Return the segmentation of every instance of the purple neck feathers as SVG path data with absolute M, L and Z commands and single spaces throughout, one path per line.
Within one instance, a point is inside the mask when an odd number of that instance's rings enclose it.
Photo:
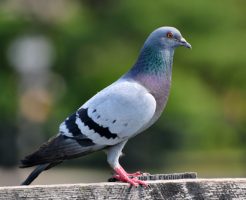
M 160 49 L 153 47 L 147 46 L 145 45 L 141 51 L 138 59 L 136 63 L 130 71 L 122 77 L 128 79 L 133 80 L 138 82 L 146 88 L 148 89 L 151 94 L 155 97 L 157 104 L 156 115 L 160 115 L 166 104 L 169 94 L 171 82 L 172 70 L 173 59 L 174 51 L 173 49 Z

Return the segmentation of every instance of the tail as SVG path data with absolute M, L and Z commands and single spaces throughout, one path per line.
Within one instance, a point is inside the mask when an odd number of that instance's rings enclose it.
M 58 164 L 62 162 L 58 162 L 56 163 L 49 163 L 40 165 L 36 167 L 26 179 L 25 181 L 20 184 L 23 185 L 30 185 L 39 175 L 41 173 L 45 170 L 47 170 L 51 168 L 52 167 L 53 167 Z
M 20 168 L 32 167 L 32 166 L 45 164 L 50 163 L 55 163 L 60 162 L 64 160 L 75 158 L 89 153 L 94 150 L 94 149 L 97 145 L 90 141 L 85 139 L 83 140 L 78 140 L 75 138 L 70 138 L 63 135 L 58 135 L 57 137 L 53 138 L 52 138 L 47 142 L 42 145 L 39 149 L 30 155 L 26 156 L 22 161 L 21 159 L 21 164 Z
M 47 170 L 55 166 L 65 160 L 74 158 L 79 157 L 98 150 L 103 148 L 105 146 L 100 146 L 95 144 L 90 140 L 85 138 L 81 139 L 82 138 L 70 138 L 63 135 L 58 135 L 42 145 L 39 149 L 30 155 L 26 156 L 22 161 L 21 159 L 21 164 L 20 168 L 32 167 L 38 165 L 36 168 L 21 185 L 29 185 L 42 171 Z

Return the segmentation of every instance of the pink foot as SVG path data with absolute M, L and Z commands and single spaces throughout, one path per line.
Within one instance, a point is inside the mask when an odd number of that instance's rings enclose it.
M 127 173 L 128 176 L 137 177 L 143 175 L 143 173 L 139 171 L 132 173 Z
M 131 174 L 129 174 L 120 166 L 115 168 L 114 169 L 116 173 L 117 174 L 113 177 L 120 181 L 129 183 L 129 184 L 134 186 L 136 187 L 140 185 L 144 185 L 142 186 L 146 187 L 149 185 L 145 182 L 140 180 L 139 181 L 136 177 L 142 174 L 138 172 Z M 132 178 L 128 177 L 130 176 L 135 176 Z

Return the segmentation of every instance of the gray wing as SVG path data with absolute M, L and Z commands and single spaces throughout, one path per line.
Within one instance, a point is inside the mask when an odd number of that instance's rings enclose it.
M 36 151 L 22 160 L 22 167 L 28 167 L 48 163 L 54 163 L 88 154 L 88 153 L 93 152 L 129 139 L 146 128 L 154 115 L 156 107 L 156 103 L 154 97 L 141 85 L 135 82 L 123 81 L 125 82 L 117 82 L 98 93 L 73 114 L 64 121 L 60 126 L 59 134 L 45 143 Z
M 85 138 L 92 141 L 95 145 L 114 145 L 131 137 L 142 131 L 149 123 L 154 115 L 156 107 L 156 102 L 153 96 L 142 86 L 135 82 L 123 81 L 119 81 L 98 93 L 82 106 L 76 113 L 76 114 L 66 120 L 61 124 L 60 129 L 61 134 L 73 138 Z

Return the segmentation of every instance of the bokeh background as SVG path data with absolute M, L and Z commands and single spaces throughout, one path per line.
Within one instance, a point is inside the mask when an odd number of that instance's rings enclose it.
M 31 152 L 47 139 L 57 133 L 59 124 L 84 102 L 98 91 L 117 79 L 133 65 L 148 34 L 158 27 L 166 25 L 177 27 L 194 48 L 190 51 L 184 48 L 177 49 L 175 53 L 171 94 L 165 111 L 158 123 L 144 133 L 129 141 L 124 151 L 126 155 L 121 160 L 123 166 L 130 171 L 140 170 L 152 173 L 167 173 L 189 171 L 198 172 L 198 177 L 246 177 L 246 6 L 246 1 L 242 0 L 207 1 L 179 0 L 166 1 L 96 0 L 71 1 L 61 0 L 1 0 L 0 5 L 0 185 L 18 185 L 30 171 L 30 169 L 17 169 L 19 159 Z M 104 181 L 112 175 L 102 151 L 89 156 L 66 163 L 43 174 L 34 183 L 36 184 L 87 182 L 95 182 Z

